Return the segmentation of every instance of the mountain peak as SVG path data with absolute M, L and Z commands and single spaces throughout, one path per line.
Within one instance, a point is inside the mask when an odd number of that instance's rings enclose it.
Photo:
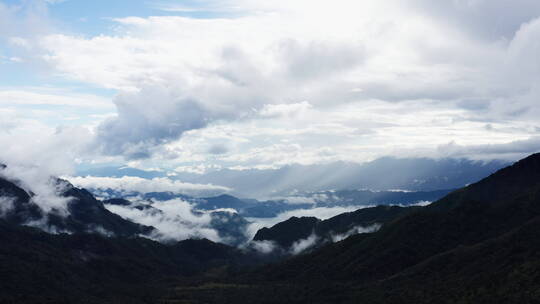
M 506 205 L 514 203 L 519 197 L 534 192 L 540 183 L 540 153 L 535 153 L 505 168 L 501 169 L 482 180 L 459 190 L 442 199 L 441 203 L 431 204 L 434 209 L 444 204 L 450 206 L 462 203 L 462 202 L 479 201 L 485 202 L 494 205 Z

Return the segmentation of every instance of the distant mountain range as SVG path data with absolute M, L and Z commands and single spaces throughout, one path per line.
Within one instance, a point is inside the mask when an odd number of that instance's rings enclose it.
M 272 218 L 283 212 L 302 209 L 308 209 L 324 207 L 344 207 L 351 206 L 362 207 L 380 205 L 401 205 L 405 206 L 430 202 L 442 198 L 453 190 L 416 191 L 412 192 L 396 191 L 347 190 L 337 191 L 326 191 L 310 193 L 305 193 L 273 200 L 260 201 L 255 199 L 242 199 L 226 194 L 214 197 L 198 198 L 171 192 L 155 192 L 147 193 L 131 192 L 127 193 L 110 190 L 102 190 L 88 189 L 92 192 L 102 196 L 128 199 L 133 198 L 145 200 L 152 200 L 163 201 L 179 199 L 192 203 L 196 209 L 202 210 L 233 209 L 244 217 L 267 218 Z
M 503 161 L 493 161 L 487 162 L 458 159 L 398 158 L 385 157 L 367 163 L 337 162 L 327 164 L 307 165 L 290 165 L 275 169 L 259 169 L 239 170 L 223 169 L 213 170 L 200 174 L 185 172 L 146 171 L 127 167 L 109 167 L 80 169 L 77 175 L 84 176 L 118 177 L 127 176 L 136 176 L 144 178 L 167 177 L 190 183 L 209 184 L 225 186 L 233 189 L 232 195 L 243 197 L 256 197 L 287 196 L 301 192 L 315 192 L 331 190 L 354 189 L 388 190 L 397 189 L 416 191 L 430 191 L 442 189 L 455 189 L 477 181 L 510 164 Z

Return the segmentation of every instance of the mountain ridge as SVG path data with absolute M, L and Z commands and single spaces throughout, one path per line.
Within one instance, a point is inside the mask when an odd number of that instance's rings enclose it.
M 241 303 L 277 303 L 281 301 L 292 303 L 355 303 L 360 299 L 366 303 L 453 303 L 457 302 L 490 303 L 521 303 L 531 301 L 540 289 L 540 244 L 538 240 L 540 219 L 540 154 L 534 154 L 508 167 L 500 170 L 478 182 L 456 191 L 418 211 L 397 219 L 374 233 L 354 235 L 344 240 L 304 255 L 300 255 L 273 265 L 264 266 L 255 272 L 247 273 L 227 280 L 248 285 L 241 290 L 232 286 L 219 295 L 226 300 Z M 203 294 L 193 293 L 186 299 L 194 300 Z M 217 303 L 215 298 L 209 297 L 204 300 L 209 303 Z M 250 292 L 259 294 L 258 298 L 248 296 Z
M 364 208 L 351 212 L 346 212 L 324 220 L 321 220 L 315 217 L 292 217 L 285 221 L 278 223 L 271 227 L 265 227 L 258 230 L 253 239 L 255 241 L 271 241 L 283 248 L 290 248 L 294 243 L 308 238 L 312 235 L 316 237 L 315 247 L 320 247 L 321 245 L 334 242 L 358 233 L 368 233 L 377 231 L 382 225 L 420 209 L 416 206 L 405 207 L 384 205 L 379 206 Z
M 102 233 L 109 233 L 121 236 L 133 236 L 150 233 L 153 229 L 152 227 L 137 224 L 122 218 L 120 216 L 109 211 L 105 208 L 102 202 L 97 200 L 91 193 L 84 189 L 80 189 L 75 187 L 68 182 L 60 179 L 52 179 L 52 183 L 62 183 L 61 191 L 57 197 L 66 199 L 67 215 L 61 214 L 53 209 L 49 212 L 45 212 L 40 209 L 39 205 L 32 201 L 34 194 L 23 189 L 14 182 L 9 180 L 5 177 L 0 176 L 0 196 L 11 198 L 13 199 L 12 205 L 4 211 L 3 217 L 9 222 L 18 225 L 35 223 L 45 229 L 50 229 L 54 231 L 84 232 L 95 231 Z

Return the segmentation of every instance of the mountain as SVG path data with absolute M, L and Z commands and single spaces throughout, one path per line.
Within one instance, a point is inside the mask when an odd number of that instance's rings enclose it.
M 431 191 L 441 189 L 456 189 L 477 181 L 508 165 L 505 161 L 494 161 L 486 162 L 449 158 L 443 159 L 383 157 L 367 163 L 340 162 L 312 165 L 289 165 L 276 169 L 257 169 L 241 170 L 223 169 L 213 170 L 200 174 L 176 171 L 168 177 L 185 182 L 226 186 L 234 190 L 231 194 L 241 197 L 261 197 L 286 196 L 300 192 L 312 192 L 325 191 L 333 189 L 365 189 L 380 190 L 401 189 L 415 191 Z M 111 177 L 134 176 L 144 178 L 167 177 L 166 172 L 156 171 L 147 171 L 124 167 L 105 167 L 103 168 L 87 168 L 78 170 L 78 176 L 92 176 Z
M 204 240 L 188 240 L 169 245 L 165 245 L 143 238 L 125 238 L 117 237 L 109 238 L 96 234 L 65 234 L 53 235 L 34 228 L 18 226 L 0 220 L 0 293 L 0 303 L 153 303 L 164 294 L 168 278 L 189 278 L 200 273 L 208 277 L 247 264 L 257 259 L 245 254 L 234 248 Z
M 247 227 L 250 223 L 247 220 L 236 212 L 229 210 L 218 210 L 209 211 L 199 210 L 190 210 L 194 216 L 203 216 L 205 213 L 210 215 L 210 219 L 206 226 L 200 228 L 205 229 L 211 229 L 215 230 L 220 238 L 222 243 L 233 246 L 237 246 L 250 240 L 246 236 Z M 154 199 L 131 201 L 124 199 L 119 198 L 115 199 L 104 200 L 103 203 L 106 208 L 119 207 L 123 209 L 110 209 L 120 214 L 131 214 L 134 208 L 142 213 L 130 218 L 139 223 L 141 217 L 153 217 L 155 221 L 168 222 L 173 225 L 175 221 L 178 225 L 177 229 L 182 229 L 183 226 L 190 222 L 176 213 L 171 214 L 163 211 L 161 206 L 154 205 Z M 174 204 L 174 202 L 167 202 L 167 204 Z
M 257 232 L 253 239 L 255 241 L 272 241 L 284 248 L 289 248 L 296 242 L 299 240 L 308 238 L 313 233 L 315 228 L 320 221 L 320 220 L 314 217 L 293 217 L 283 222 L 281 222 L 269 228 L 263 228 L 257 231 Z
M 284 200 L 269 200 L 267 201 L 256 201 L 256 204 L 253 204 L 240 211 L 241 214 L 246 217 L 261 218 L 272 218 L 277 216 L 281 213 L 294 210 L 303 209 L 310 209 L 316 207 L 311 203 L 296 203 L 292 204 Z
M 366 228 L 385 225 L 399 218 L 412 213 L 422 208 L 420 207 L 412 206 L 408 207 L 390 206 L 378 206 L 371 208 L 366 208 L 351 212 L 344 213 L 320 222 L 315 228 L 315 233 L 322 237 L 329 238 L 336 235 L 345 234 L 359 227 Z
M 420 209 L 419 207 L 379 206 L 375 207 L 365 208 L 352 212 L 344 213 L 325 220 L 320 220 L 314 217 L 293 217 L 283 222 L 277 224 L 269 228 L 263 228 L 257 231 L 254 237 L 253 241 L 272 241 L 283 248 L 289 248 L 294 244 L 313 235 L 316 236 L 318 245 L 329 243 L 342 239 L 354 234 L 364 232 L 372 232 L 378 230 L 382 225 Z
M 259 197 L 286 196 L 299 192 L 315 192 L 333 189 L 363 189 L 382 190 L 401 189 L 415 191 L 431 191 L 441 189 L 456 189 L 477 181 L 508 165 L 508 162 L 498 161 L 485 162 L 460 159 L 397 158 L 383 157 L 367 163 L 337 162 L 313 165 L 289 165 L 276 169 L 261 169 L 239 170 L 222 169 L 199 174 L 177 172 L 176 179 L 186 182 L 221 185 L 234 189 L 233 195 L 245 197 Z
M 245 201 L 237 198 L 233 196 L 224 194 L 219 196 L 214 197 L 210 197 L 197 200 L 197 205 L 196 203 L 197 208 L 204 210 L 212 210 L 226 208 L 234 209 L 238 211 L 246 208 L 247 207 L 253 205 L 249 201 Z
M 378 205 L 401 205 L 405 206 L 434 201 L 443 197 L 453 190 L 415 191 L 383 191 L 361 190 L 337 190 L 335 191 L 325 191 L 300 193 L 277 200 L 262 201 L 260 202 L 255 200 L 256 204 L 252 204 L 239 211 L 244 217 L 254 217 L 267 218 L 274 217 L 281 213 L 293 210 L 302 209 L 309 209 L 323 207 L 335 207 L 339 206 L 346 207 L 355 206 L 362 207 Z
M 189 202 L 194 205 L 196 209 L 208 211 L 223 209 L 235 209 L 242 217 L 268 218 L 275 217 L 279 214 L 284 212 L 301 209 L 310 209 L 320 207 L 353 206 L 357 206 L 361 207 L 386 204 L 411 205 L 436 200 L 441 198 L 453 190 L 415 191 L 382 191 L 360 190 L 344 190 L 334 191 L 308 192 L 278 199 L 261 201 L 254 199 L 242 199 L 226 194 L 213 197 L 197 198 L 182 194 L 170 192 L 157 192 L 145 193 L 131 192 L 126 197 L 125 193 L 111 190 L 99 190 L 96 194 L 108 193 L 108 197 L 130 199 L 134 198 L 145 201 L 163 201 L 177 199 Z M 95 192 L 91 188 L 90 192 Z
M 399 205 L 410 205 L 425 202 L 430 202 L 435 201 L 447 195 L 455 189 L 443 189 L 445 190 L 421 191 L 397 191 L 399 190 L 387 191 L 357 190 L 345 190 L 323 191 L 300 194 L 295 196 L 300 197 L 304 197 L 313 199 L 316 205 L 320 207 L 327 206 L 333 206 L 337 205 L 344 206 L 358 205 L 356 206 L 379 205 L 388 205 L 392 204 Z
M 74 229 L 74 234 L 49 234 L 33 228 L 20 226 L 24 219 L 45 219 L 35 202 L 36 195 L 12 180 L 0 178 L 1 212 L 5 219 L 0 220 L 0 303 L 285 303 L 438 303 L 534 303 L 538 297 L 540 286 L 540 154 L 535 154 L 495 173 L 485 179 L 453 192 L 428 206 L 409 208 L 383 206 L 341 215 L 326 221 L 320 221 L 315 218 L 294 219 L 276 229 L 278 237 L 307 233 L 332 234 L 336 230 L 345 231 L 358 222 L 369 225 L 384 222 L 377 232 L 356 234 L 303 254 L 261 267 L 254 266 L 269 259 L 261 255 L 204 240 L 193 240 L 164 244 L 132 236 L 132 232 L 148 229 L 105 212 L 103 204 L 86 191 L 59 180 L 62 198 L 72 197 L 67 207 L 74 214 L 56 221 L 55 216 L 45 218 L 60 233 L 64 229 Z M 86 233 L 96 223 L 116 233 L 111 237 Z M 116 199 L 108 202 L 119 206 L 130 206 L 126 200 Z M 224 197 L 229 204 L 239 203 L 233 198 Z
M 17 181 L 11 181 L 4 177 L 0 177 L 0 197 L 4 199 L 2 216 L 7 222 L 19 225 L 27 225 L 36 226 L 52 232 L 68 232 L 75 233 L 96 232 L 110 235 L 123 236 L 134 236 L 151 232 L 153 228 L 131 222 L 107 210 L 101 201 L 98 201 L 88 190 L 76 188 L 66 181 L 52 178 L 50 182 L 59 189 L 58 198 L 67 200 L 67 216 L 54 209 L 47 213 L 43 212 L 34 200 L 35 194 L 17 185 Z
M 243 217 L 237 213 L 234 213 L 222 211 L 214 211 L 210 213 L 211 217 L 210 226 L 211 228 L 216 230 L 221 238 L 223 243 L 233 246 L 238 246 L 245 243 L 249 240 L 246 234 L 247 227 L 250 223 Z
M 178 293 L 170 298 L 193 303 L 199 301 L 209 303 L 221 302 L 248 303 L 356 303 L 361 299 L 362 303 L 534 303 L 539 295 L 540 279 L 540 154 L 534 154 L 478 182 L 453 192 L 442 199 L 385 225 L 375 233 L 354 235 L 340 242 L 326 246 L 309 254 L 298 256 L 275 265 L 267 266 L 250 273 L 227 279 L 231 283 L 219 291 L 219 302 L 211 296 L 215 289 L 209 285 L 202 284 L 197 291 L 178 297 Z
M 35 221 L 41 218 L 41 212 L 38 206 L 30 203 L 31 195 L 24 190 L 13 183 L 5 179 L 0 177 L 0 198 L 2 198 L 1 204 L 2 216 L 11 222 L 20 223 L 28 221 Z
M 342 268 L 333 265 L 335 278 L 353 278 L 357 280 L 371 279 L 384 276 L 415 264 L 431 256 L 459 246 L 470 246 L 508 232 L 540 215 L 540 154 L 536 154 L 496 173 L 481 181 L 454 192 L 442 199 L 408 216 L 399 219 L 391 225 L 384 226 L 380 231 L 367 237 L 349 250 L 338 253 L 343 259 L 339 264 Z M 337 247 L 328 247 L 329 251 L 337 250 Z M 398 252 L 402 253 L 396 258 Z M 374 265 L 377 271 L 373 271 Z
M 79 168 L 78 172 L 77 172 L 79 176 L 85 176 L 108 177 L 115 177 L 132 176 L 150 179 L 158 177 L 166 177 L 167 175 L 165 172 L 153 170 L 144 170 L 123 166 L 104 166 L 106 167 L 84 168 Z

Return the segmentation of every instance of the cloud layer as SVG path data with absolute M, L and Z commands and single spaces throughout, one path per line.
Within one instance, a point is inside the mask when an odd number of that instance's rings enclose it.
M 62 195 L 70 185 L 63 181 L 59 181 L 42 168 L 31 166 L 19 166 L 15 163 L 4 168 L 0 169 L 0 177 L 15 183 L 27 193 L 31 194 L 30 202 L 38 206 L 43 214 L 53 213 L 63 216 L 69 214 L 68 208 L 68 204 L 72 198 Z M 10 197 L 4 197 L 2 202 L 1 213 L 4 213 L 9 210 L 3 208 L 9 208 Z
M 1 42 L 9 51 L 4 56 L 9 64 L 18 64 L 83 86 L 115 92 L 104 98 L 94 93 L 69 92 L 70 96 L 57 98 L 45 92 L 30 93 L 11 88 L 0 89 L 0 104 L 15 102 L 17 106 L 0 113 L 13 118 L 0 121 L 1 138 L 7 141 L 26 134 L 39 135 L 45 143 L 63 133 L 68 134 L 62 147 L 70 147 L 70 161 L 88 162 L 129 161 L 149 166 L 157 163 L 170 168 L 206 165 L 239 168 L 276 167 L 291 163 L 309 164 L 339 160 L 366 161 L 382 155 L 461 156 L 473 158 L 499 158 L 514 159 L 538 149 L 540 81 L 539 41 L 540 37 L 540 5 L 534 0 L 503 1 L 471 0 L 436 2 L 424 0 L 386 1 L 268 1 L 202 1 L 196 5 L 180 5 L 166 2 L 152 8 L 165 11 L 171 16 L 110 16 L 110 29 L 97 34 L 82 34 L 60 29 L 47 11 L 53 9 L 42 1 L 29 1 L 23 6 L 0 4 Z M 36 108 L 40 100 L 49 106 L 71 107 L 70 115 L 62 114 L 47 125 L 44 117 L 55 113 L 49 109 L 33 116 L 23 113 L 23 106 Z M 207 18 L 191 18 L 189 12 L 204 12 Z M 79 117 L 75 126 L 65 121 L 65 117 Z M 46 125 L 49 132 L 38 131 L 40 125 Z M 25 149 L 12 148 L 9 155 Z
M 139 193 L 162 192 L 171 192 L 177 194 L 182 194 L 194 196 L 211 196 L 221 194 L 232 190 L 222 186 L 217 186 L 209 184 L 199 184 L 185 183 L 167 178 L 160 178 L 146 179 L 138 177 L 127 176 L 119 177 L 99 177 L 87 176 L 85 177 L 67 177 L 75 186 L 100 191 L 112 190 L 116 192 L 128 194 L 134 192 Z
M 105 205 L 108 210 L 136 223 L 154 227 L 158 229 L 148 236 L 149 237 L 161 241 L 178 241 L 193 238 L 205 238 L 217 242 L 222 241 L 217 230 L 209 227 L 212 219 L 210 213 L 203 213 L 197 214 L 193 212 L 193 207 L 187 202 L 178 199 L 174 200 L 153 202 L 144 202 L 144 204 L 153 208 L 135 208 L 137 202 L 129 206 Z

